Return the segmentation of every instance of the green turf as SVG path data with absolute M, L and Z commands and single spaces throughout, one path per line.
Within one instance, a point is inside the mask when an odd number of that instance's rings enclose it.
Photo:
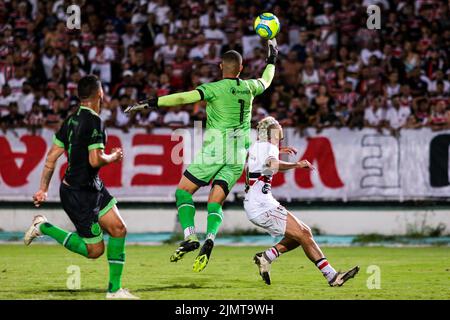
M 127 250 L 127 260 L 123 284 L 134 293 L 144 299 L 450 299 L 450 247 L 399 248 L 365 247 L 327 248 L 323 249 L 329 260 L 335 268 L 347 268 L 357 264 L 361 265 L 361 270 L 357 277 L 340 288 L 331 288 L 313 264 L 307 260 L 302 251 L 298 249 L 281 257 L 272 267 L 272 286 L 267 286 L 261 281 L 252 260 L 253 254 L 263 248 L 253 247 L 223 247 L 219 246 L 214 249 L 210 263 L 202 273 L 194 273 L 191 267 L 196 254 L 190 253 L 179 263 L 169 263 L 169 257 L 175 246 L 129 246 Z M 60 246 L 52 245 L 33 245 L 29 247 L 18 245 L 0 245 L 0 299 L 103 299 L 107 280 L 107 265 L 105 255 L 98 260 L 89 260 L 69 252 Z M 78 265 L 81 270 L 81 290 L 77 291 L 68 290 L 65 284 L 69 275 L 66 271 L 69 265 Z M 366 283 L 369 276 L 367 269 L 369 265 L 378 265 L 381 271 L 381 289 L 368 290 Z

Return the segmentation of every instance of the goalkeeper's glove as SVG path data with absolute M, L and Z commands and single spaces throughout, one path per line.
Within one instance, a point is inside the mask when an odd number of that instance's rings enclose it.
M 152 98 L 140 101 L 137 103 L 133 105 L 128 106 L 124 111 L 125 113 L 129 113 L 133 111 L 137 111 L 145 109 L 149 109 L 154 110 L 158 109 L 158 97 L 154 97 Z
M 269 64 L 273 64 L 275 65 L 278 55 L 278 53 L 277 42 L 275 38 L 274 39 L 268 40 L 268 56 L 266 60 L 266 63 Z

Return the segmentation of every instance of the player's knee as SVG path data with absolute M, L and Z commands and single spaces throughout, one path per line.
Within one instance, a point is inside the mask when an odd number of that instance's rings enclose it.
M 176 202 L 177 206 L 188 203 L 193 203 L 192 196 L 192 194 L 187 190 L 181 188 L 177 188 L 176 192 L 175 190 L 175 194 Z
M 303 238 L 312 238 L 313 236 L 312 231 L 310 227 L 304 224 L 303 223 L 300 227 L 300 231 Z
M 96 259 L 102 256 L 104 252 L 104 245 L 97 245 L 99 246 L 89 247 L 88 250 L 88 258 L 92 259 Z
M 118 223 L 111 227 L 110 231 L 110 235 L 113 237 L 121 238 L 125 237 L 127 233 L 127 229 L 124 223 Z

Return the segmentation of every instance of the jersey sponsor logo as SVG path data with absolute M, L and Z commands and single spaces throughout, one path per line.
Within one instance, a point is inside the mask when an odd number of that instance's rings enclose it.
M 102 133 L 98 132 L 98 130 L 96 129 L 94 129 L 92 134 L 91 138 L 102 137 Z
M 234 95 L 250 94 L 250 90 L 249 89 L 239 90 L 234 87 L 231 87 L 230 89 L 230 93 Z
M 265 183 L 267 184 L 264 184 L 261 190 L 263 194 L 268 194 L 271 190 L 271 185 L 269 183 Z

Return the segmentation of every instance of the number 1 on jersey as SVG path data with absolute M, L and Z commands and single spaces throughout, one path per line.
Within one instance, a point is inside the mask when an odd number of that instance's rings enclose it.
M 245 101 L 243 99 L 239 99 L 238 101 L 240 105 L 240 121 L 241 125 L 243 123 L 244 113 Z

